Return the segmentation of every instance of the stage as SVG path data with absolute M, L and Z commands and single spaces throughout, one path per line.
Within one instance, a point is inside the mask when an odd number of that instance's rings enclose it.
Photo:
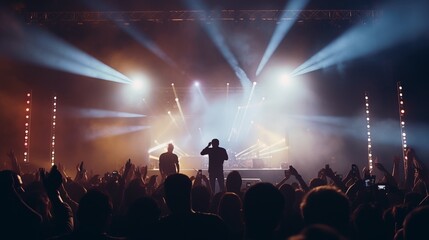
M 275 184 L 281 181 L 284 177 L 284 169 L 276 168 L 238 168 L 236 169 L 224 169 L 224 173 L 225 179 L 230 172 L 235 170 L 239 172 L 243 180 L 243 187 L 247 186 L 248 182 L 252 185 L 257 182 L 269 182 Z M 188 176 L 195 176 L 198 169 L 180 169 L 180 172 Z M 159 176 L 160 174 L 158 169 L 149 169 L 148 172 L 148 176 L 157 175 Z M 202 169 L 204 175 L 208 176 L 207 169 Z

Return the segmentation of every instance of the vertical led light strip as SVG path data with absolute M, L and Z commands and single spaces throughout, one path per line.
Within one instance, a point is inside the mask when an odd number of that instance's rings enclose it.
M 25 121 L 24 148 L 24 162 L 27 163 L 29 162 L 30 156 L 30 151 L 29 153 L 30 145 L 30 137 L 31 117 L 31 109 L 32 99 L 32 95 L 31 91 L 26 94 L 25 117 Z
M 398 98 L 399 108 L 399 113 L 401 132 L 401 140 L 402 144 L 401 144 L 404 163 L 404 169 L 405 179 L 408 179 L 408 174 L 412 174 L 412 171 L 411 173 L 408 164 L 413 164 L 408 161 L 406 154 L 407 142 L 407 137 L 405 129 L 405 112 L 404 99 L 403 88 L 400 82 L 398 82 L 397 85 Z
M 401 129 L 401 133 L 402 147 L 404 160 L 406 158 L 405 153 L 405 152 L 407 145 L 407 138 L 405 128 L 405 111 L 403 95 L 403 88 L 400 83 L 400 82 L 397 83 L 398 93 L 399 110 L 400 122 Z
M 52 105 L 53 103 L 52 110 L 52 116 L 51 135 L 51 165 L 53 166 L 55 163 L 55 145 L 56 135 L 55 137 L 56 129 L 56 125 L 57 107 L 57 97 L 58 96 L 54 95 Z
M 368 151 L 368 164 L 370 172 L 372 172 L 373 168 L 372 151 L 371 131 L 370 122 L 370 118 L 369 101 L 369 97 L 367 91 L 365 94 L 365 102 L 366 118 L 367 126 L 366 124 L 367 129 L 367 133 Z

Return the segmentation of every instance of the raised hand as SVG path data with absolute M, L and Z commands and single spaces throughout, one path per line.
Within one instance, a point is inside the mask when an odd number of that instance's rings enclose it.
M 142 179 L 142 176 L 140 168 L 137 166 L 136 166 L 134 171 L 134 175 L 136 179 Z
M 14 149 L 10 149 L 10 150 L 7 154 L 8 157 L 10 161 L 13 168 L 13 171 L 18 174 L 21 175 L 21 172 L 20 167 L 15 154 L 13 150 Z
M 16 161 L 16 156 L 13 149 L 9 149 L 11 150 L 7 153 L 7 157 L 8 156 L 10 160 Z
M 375 161 L 374 166 L 382 172 L 384 173 L 388 173 L 388 172 L 382 164 L 378 162 L 376 162 Z
M 127 171 L 128 170 L 129 171 L 132 165 L 131 163 L 131 159 L 128 159 L 128 160 L 125 165 L 125 170 L 123 171 Z
M 324 172 L 325 176 L 326 176 L 332 179 L 333 178 L 336 176 L 332 169 L 329 167 L 325 167 Z
M 370 172 L 369 168 L 364 167 L 363 170 L 364 179 L 369 179 L 371 175 Z
M 79 164 L 78 164 L 76 168 L 79 173 L 81 173 L 85 171 L 84 166 L 84 162 L 83 161 Z
M 299 175 L 298 171 L 291 165 L 290 164 L 289 169 L 290 175 L 295 176 L 295 177 Z
M 144 178 L 145 180 L 148 172 L 148 168 L 146 164 L 145 166 L 141 167 L 141 172 L 143 180 Z
M 412 161 L 415 157 L 416 154 L 415 153 L 414 149 L 410 148 L 407 148 L 405 152 L 407 158 Z
M 57 194 L 57 192 L 60 188 L 63 182 L 63 178 L 56 165 L 54 165 L 49 173 L 46 173 L 45 169 L 41 168 L 42 169 L 39 169 L 41 179 L 47 193 L 50 194 Z
M 159 175 L 152 175 L 149 179 L 147 185 L 148 188 L 154 188 L 156 184 L 157 176 Z
M 68 177 L 68 176 L 66 172 L 66 168 L 60 163 L 58 163 L 58 172 L 59 170 L 62 175 L 64 179 L 62 180 L 66 180 Z

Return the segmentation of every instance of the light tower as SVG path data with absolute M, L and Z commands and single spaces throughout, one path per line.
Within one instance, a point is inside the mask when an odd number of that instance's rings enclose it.
M 24 163 L 28 163 L 30 159 L 30 140 L 31 120 L 31 110 L 32 98 L 32 94 L 30 90 L 26 95 L 25 115 L 25 122 L 24 141 Z
M 52 105 L 52 112 L 51 137 L 51 165 L 53 166 L 55 163 L 55 147 L 56 135 L 55 137 L 56 131 L 56 125 L 57 107 L 57 96 L 55 95 L 53 96 Z
M 401 131 L 401 145 L 404 164 L 404 176 L 406 188 L 409 189 L 412 187 L 414 179 L 414 173 L 413 162 L 412 164 L 413 159 L 408 159 L 406 155 L 407 146 L 407 136 L 405 128 L 405 110 L 404 99 L 403 88 L 400 82 L 398 82 L 397 85 L 398 98 L 399 114 L 400 123 Z
M 367 135 L 368 153 L 368 166 L 371 173 L 373 169 L 372 146 L 371 135 L 370 118 L 369 101 L 369 97 L 367 92 L 365 92 L 365 104 L 366 120 L 367 126 L 366 124 L 367 130 Z

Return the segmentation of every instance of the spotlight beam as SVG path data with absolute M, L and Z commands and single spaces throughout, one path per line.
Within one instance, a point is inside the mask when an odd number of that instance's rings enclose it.
M 252 149 L 259 146 L 259 142 L 255 144 L 250 146 L 250 147 L 247 148 L 236 154 L 235 157 L 239 157 L 243 155 Z
M 177 152 L 179 154 L 182 156 L 189 156 L 189 154 L 187 154 L 184 150 L 179 147 L 180 146 L 175 145 L 174 148 Z
M 235 128 L 238 118 L 238 117 L 240 113 L 241 107 L 239 107 L 241 106 L 237 107 L 237 111 L 234 118 L 231 128 L 230 133 L 228 139 L 228 143 L 231 139 L 232 135 L 233 135 L 236 128 Z
M 199 95 L 200 96 L 205 108 L 209 107 L 208 106 L 208 104 L 207 100 L 202 91 L 201 88 L 200 84 L 199 84 L 195 85 L 195 86 Z
M 236 138 L 237 141 L 241 131 L 241 130 L 244 124 L 244 122 L 246 118 L 247 112 L 250 105 L 251 101 L 253 97 L 254 91 L 256 86 L 256 82 L 253 82 L 253 85 L 251 89 L 247 103 L 245 107 L 245 109 L 240 123 Z
M 139 125 L 140 126 L 115 127 L 111 127 L 93 130 L 93 132 L 89 132 L 86 137 L 87 140 L 94 140 L 100 138 L 110 137 L 115 136 L 122 135 L 139 131 L 145 130 L 151 127 L 147 126 L 143 126 Z
M 286 147 L 284 147 L 272 150 L 267 152 L 261 153 L 260 152 L 260 156 L 263 156 L 278 152 L 285 151 L 283 150 L 288 150 L 288 149 L 287 145 Z
M 257 69 L 256 74 L 258 76 L 273 54 L 284 38 L 287 34 L 298 18 L 298 14 L 288 21 L 281 21 L 276 27 L 272 37 L 266 49 Z M 293 0 L 289 1 L 285 7 L 285 10 L 280 18 L 281 19 L 288 17 L 288 10 L 295 10 L 300 11 L 308 4 L 309 0 Z
M 162 148 L 168 146 L 166 145 L 170 143 L 170 141 L 166 142 L 162 142 L 164 143 L 159 144 L 156 146 L 149 149 L 148 152 L 149 154 Z
M 168 114 L 170 118 L 172 123 L 178 128 L 179 128 L 179 126 L 176 120 L 173 116 L 169 110 L 168 113 Z
M 202 27 L 210 37 L 210 38 L 232 69 L 239 80 L 242 86 L 245 90 L 249 90 L 251 81 L 245 72 L 240 66 L 238 61 L 232 52 L 227 45 L 224 37 L 220 30 L 220 28 L 216 22 L 211 22 L 208 24 L 199 19 L 199 22 Z M 194 0 L 188 0 L 186 1 L 190 8 L 204 9 L 209 10 L 202 1 Z
M 146 115 L 124 112 L 113 111 L 100 109 L 86 109 L 72 108 L 68 108 L 65 114 L 69 117 L 78 118 L 92 118 L 96 119 L 101 118 L 141 118 L 146 117 Z
M 260 151 L 262 153 L 268 151 L 268 150 L 273 148 L 274 147 L 283 143 L 285 143 L 285 139 L 282 139 L 277 142 L 273 143 L 273 144 L 268 146 Z
M 351 29 L 324 48 L 298 67 L 292 73 L 292 77 L 331 66 L 343 62 L 348 61 L 381 51 L 399 44 L 416 38 L 428 32 L 429 26 L 429 16 L 427 12 L 429 5 L 428 1 L 415 1 L 411 4 L 407 2 L 397 1 L 385 7 L 384 13 L 379 22 L 365 25 L 361 24 Z
M 21 61 L 28 62 L 38 65 L 83 76 L 122 83 L 129 83 L 133 82 L 129 78 L 86 53 L 58 38 L 38 28 L 26 26 L 15 19 L 11 17 L 6 16 L 8 24 L 4 24 L 0 31 L 2 37 L 0 40 L 0 53 Z
M 242 158 L 246 158 L 248 156 L 252 156 L 253 153 L 258 152 L 257 156 L 258 155 L 259 157 L 260 149 L 264 147 L 265 146 L 259 143 L 256 147 L 249 151 L 245 153 L 240 156 Z
M 106 14 L 107 18 L 114 23 L 123 31 L 136 40 L 140 44 L 147 49 L 153 54 L 166 63 L 174 68 L 178 69 L 177 65 L 158 45 L 145 34 L 141 31 L 140 31 L 133 27 L 128 24 L 124 24 L 124 18 L 116 18 L 114 14 Z M 114 12 L 114 7 L 110 6 L 106 3 L 101 1 L 95 0 L 85 1 L 91 8 L 96 9 L 102 9 L 108 12 Z
M 190 134 L 187 124 L 186 119 L 183 112 L 179 99 L 179 98 L 176 97 L 175 100 L 177 106 L 182 120 L 184 126 L 188 134 L 190 135 Z

